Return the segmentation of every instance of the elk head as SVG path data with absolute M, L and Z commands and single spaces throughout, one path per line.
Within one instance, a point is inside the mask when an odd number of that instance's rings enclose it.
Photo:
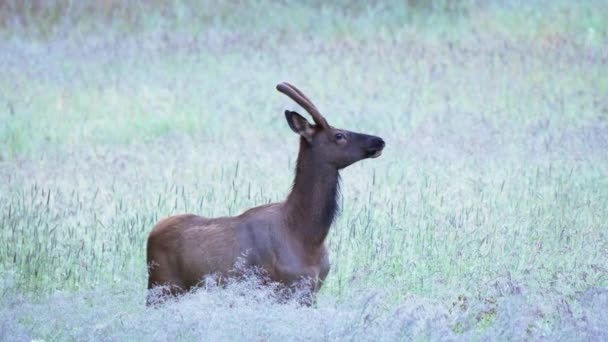
M 294 111 L 285 111 L 285 115 L 290 128 L 302 137 L 302 143 L 313 152 L 318 162 L 333 166 L 337 169 L 342 169 L 360 160 L 367 158 L 375 158 L 380 156 L 385 145 L 383 139 L 379 137 L 336 128 L 329 125 L 327 121 L 311 101 L 298 89 L 286 82 L 277 85 L 277 90 L 285 94 L 305 109 L 312 117 L 315 124 L 310 124 L 304 117 Z

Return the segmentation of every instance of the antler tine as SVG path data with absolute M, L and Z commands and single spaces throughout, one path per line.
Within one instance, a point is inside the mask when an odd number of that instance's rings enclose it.
M 316 124 L 322 127 L 329 127 L 329 125 L 324 117 L 320 113 L 311 101 L 300 91 L 297 88 L 286 82 L 277 85 L 276 89 L 281 92 L 288 96 L 297 103 L 305 109 L 311 115 L 313 119 Z

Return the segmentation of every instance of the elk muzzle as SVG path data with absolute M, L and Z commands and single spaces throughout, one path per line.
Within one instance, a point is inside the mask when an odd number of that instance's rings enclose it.
M 371 136 L 367 139 L 368 143 L 364 150 L 365 152 L 365 157 L 368 158 L 375 158 L 379 157 L 382 153 L 384 146 L 385 148 L 385 143 L 383 139 L 379 137 Z

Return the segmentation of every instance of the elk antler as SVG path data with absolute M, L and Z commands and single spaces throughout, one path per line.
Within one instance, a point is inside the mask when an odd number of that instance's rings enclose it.
M 312 101 L 296 87 L 293 85 L 287 82 L 283 82 L 283 84 L 284 84 L 291 88 L 304 99 L 311 105 L 316 109 L 316 107 Z
M 312 117 L 315 123 L 319 126 L 323 128 L 329 127 L 329 125 L 324 117 L 320 113 L 313 103 L 298 89 L 294 86 L 286 82 L 277 85 L 277 90 L 283 93 L 288 96 L 297 103 L 305 109 Z

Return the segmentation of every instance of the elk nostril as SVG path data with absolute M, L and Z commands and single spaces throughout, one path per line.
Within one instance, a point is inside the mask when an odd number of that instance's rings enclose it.
M 383 148 L 385 146 L 385 142 L 380 138 L 373 138 L 372 143 L 372 144 L 374 147 Z

